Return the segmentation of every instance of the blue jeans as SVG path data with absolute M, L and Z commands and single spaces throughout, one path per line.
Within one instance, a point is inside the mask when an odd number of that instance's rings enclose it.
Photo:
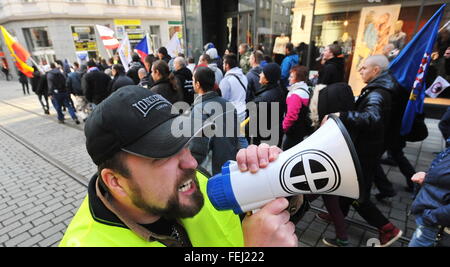
M 438 235 L 440 229 L 438 227 L 434 226 L 424 226 L 421 219 L 416 219 L 416 221 L 417 227 L 409 244 L 409 247 L 434 247 L 436 244 L 437 235 Z
M 60 121 L 64 121 L 64 115 L 62 112 L 62 105 L 66 106 L 72 119 L 77 121 L 77 116 L 76 116 L 74 108 L 71 104 L 69 99 L 70 95 L 66 92 L 60 92 L 62 93 L 57 93 L 53 94 L 53 96 L 51 100 L 54 107 L 57 113 L 58 119 Z

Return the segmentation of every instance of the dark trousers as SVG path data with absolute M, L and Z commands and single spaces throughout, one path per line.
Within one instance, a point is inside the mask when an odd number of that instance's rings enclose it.
M 48 95 L 44 94 L 37 94 L 38 98 L 39 101 L 44 111 L 44 112 L 49 111 L 49 108 Z M 45 104 L 42 99 L 42 98 L 44 98 Z
M 59 121 L 64 121 L 64 115 L 62 112 L 62 108 L 63 106 L 67 107 L 67 108 L 72 119 L 75 120 L 77 119 L 74 108 L 73 107 L 70 102 L 69 98 L 69 94 L 66 92 L 62 92 L 60 93 L 55 93 L 52 98 L 52 103 L 54 107 L 57 112 Z
M 398 145 L 398 146 L 392 148 L 388 150 L 388 153 L 397 164 L 401 172 L 405 178 L 407 186 L 412 189 L 414 188 L 414 184 L 411 180 L 411 178 L 416 172 L 414 168 L 404 154 L 403 149 L 406 145 L 406 142 L 402 139 Z M 374 182 L 376 187 L 377 187 L 381 194 L 386 194 L 388 195 L 394 191 L 392 183 L 388 180 L 380 163 L 377 168 Z
M 371 202 L 370 198 L 371 188 L 374 180 L 376 168 L 379 163 L 379 157 L 369 158 L 360 157 L 360 162 L 363 175 L 364 179 L 364 183 L 363 187 L 364 195 L 357 201 L 349 198 L 341 197 L 340 200 L 340 204 L 343 214 L 347 215 L 351 206 L 353 206 L 360 216 L 365 220 L 371 225 L 379 229 L 383 226 L 389 223 L 388 219 L 384 216 L 378 208 Z
M 29 90 L 29 86 L 28 83 L 21 83 L 24 95 L 29 94 L 30 94 Z

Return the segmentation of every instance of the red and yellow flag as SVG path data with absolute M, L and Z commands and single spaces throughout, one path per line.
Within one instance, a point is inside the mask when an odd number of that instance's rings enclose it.
M 30 56 L 29 52 L 12 37 L 8 31 L 2 26 L 0 26 L 1 31 L 6 45 L 8 47 L 15 62 L 15 64 L 19 71 L 20 71 L 28 77 L 31 78 L 33 77 L 33 68 L 30 66 L 26 64 L 26 62 Z

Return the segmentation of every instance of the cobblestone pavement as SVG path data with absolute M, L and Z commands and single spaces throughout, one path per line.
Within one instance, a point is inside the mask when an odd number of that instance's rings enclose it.
M 76 125 L 68 119 L 65 125 L 58 124 L 53 108 L 50 116 L 44 114 L 35 95 L 23 96 L 19 82 L 0 81 L 0 235 L 0 246 L 37 246 L 42 247 L 57 246 L 66 228 L 86 193 L 85 185 L 91 175 L 95 173 L 96 167 L 91 161 L 85 149 L 85 140 L 81 125 Z M 375 202 L 388 218 L 405 232 L 405 237 L 410 237 L 415 227 L 414 220 L 407 214 L 411 203 L 410 194 L 403 191 L 405 184 L 404 178 L 396 167 L 385 167 L 388 176 L 398 190 L 398 195 L 385 205 Z M 430 135 L 423 143 L 410 143 L 404 151 L 417 170 L 426 171 L 434 156 L 433 152 L 441 151 L 442 142 L 435 120 L 428 120 Z M 334 226 L 318 221 L 315 217 L 315 212 L 309 211 L 297 226 L 297 231 L 301 246 L 323 246 L 321 238 L 334 236 Z M 377 236 L 376 232 L 349 224 L 350 246 L 366 246 L 367 240 Z M 349 215 L 352 219 L 364 222 L 352 209 Z M 322 201 L 318 199 L 312 203 L 313 206 L 324 209 Z M 402 246 L 406 243 L 397 242 L 393 246 Z M 79 178 L 79 182 L 72 178 L 68 173 Z

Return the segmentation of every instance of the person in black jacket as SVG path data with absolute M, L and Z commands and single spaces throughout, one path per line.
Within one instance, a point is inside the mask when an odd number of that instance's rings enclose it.
M 56 67 L 55 63 L 51 63 L 50 66 L 52 70 L 47 73 L 48 94 L 54 107 L 57 112 L 58 123 L 65 123 L 64 115 L 62 111 L 62 107 L 65 106 L 68 110 L 71 117 L 76 124 L 81 124 L 77 117 L 75 110 L 70 100 L 70 96 L 68 91 L 66 87 L 66 79 L 64 75 L 59 68 Z
M 143 63 L 142 63 L 139 55 L 135 53 L 132 56 L 132 61 L 130 64 L 129 69 L 126 73 L 127 76 L 132 79 L 135 85 L 138 85 L 140 81 L 140 79 L 138 73 L 139 69 L 143 68 L 145 67 Z
M 183 93 L 184 102 L 188 103 L 190 106 L 194 102 L 194 98 L 193 77 L 192 73 L 186 66 L 187 64 L 185 59 L 181 57 L 177 57 L 174 61 L 174 67 L 175 71 L 173 73 L 178 80 L 179 83 L 179 87 L 182 89 Z
M 112 68 L 113 80 L 111 80 L 110 85 L 110 90 L 109 88 L 110 93 L 112 93 L 119 89 L 119 88 L 130 85 L 135 85 L 135 83 L 130 77 L 125 74 L 125 68 L 120 64 L 114 64 Z
M 154 81 L 155 82 L 153 86 L 150 90 L 155 93 L 161 95 L 173 104 L 180 101 L 183 101 L 183 93 L 176 78 L 173 73 L 170 72 L 168 64 L 162 60 L 154 62 L 152 68 L 152 72 L 151 74 Z
M 389 74 L 387 70 L 389 63 L 388 59 L 382 55 L 377 55 L 366 58 L 359 71 L 363 80 L 368 85 L 361 92 L 354 111 L 345 111 L 336 114 L 342 121 L 352 135 L 363 173 L 364 183 L 363 187 L 364 193 L 358 201 L 347 198 L 341 198 L 341 207 L 344 214 L 348 214 L 349 209 L 352 204 L 358 213 L 371 225 L 375 227 L 379 230 L 379 234 L 380 246 L 384 247 L 390 245 L 402 236 L 402 231 L 393 225 L 370 200 L 371 188 L 374 180 L 375 172 L 383 151 L 386 127 L 389 125 L 390 115 L 392 108 L 392 95 L 396 85 L 394 78 Z
M 103 72 L 99 71 L 99 70 L 94 61 L 90 60 L 87 64 L 88 66 L 88 70 L 86 74 L 82 78 L 82 89 L 86 98 L 88 102 L 98 106 L 101 102 L 109 96 L 109 84 L 111 79 L 108 75 Z
M 281 145 L 283 134 L 281 125 L 285 110 L 285 99 L 282 90 L 280 86 L 281 72 L 280 66 L 275 63 L 269 63 L 264 67 L 260 77 L 260 82 L 261 86 L 260 90 L 256 92 L 255 97 L 253 101 L 256 105 L 256 117 L 252 116 L 252 111 L 250 111 L 250 134 L 253 135 L 253 129 L 257 129 L 257 134 L 253 139 L 253 144 L 259 145 L 261 143 L 267 143 L 281 147 Z M 262 127 L 266 125 L 260 125 L 259 122 L 266 117 L 267 122 L 266 127 Z M 278 116 L 273 119 L 273 115 Z M 258 128 L 254 128 L 256 124 Z
M 194 85 L 195 91 L 198 95 L 193 104 L 191 111 L 191 117 L 195 119 L 201 119 L 203 123 L 213 122 L 217 125 L 213 136 L 206 136 L 193 139 L 189 147 L 192 154 L 199 164 L 214 175 L 221 172 L 222 166 L 229 160 L 235 160 L 239 147 L 239 143 L 237 137 L 239 128 L 236 110 L 232 104 L 221 97 L 214 91 L 215 77 L 214 72 L 207 67 L 200 67 L 195 71 L 194 78 Z M 209 153 L 211 153 L 211 166 L 209 166 L 209 162 L 206 160 Z M 230 127 L 234 130 L 233 135 L 228 136 L 229 128 Z M 233 125 L 228 125 L 229 121 L 233 121 Z M 226 118 L 234 118 L 229 120 Z
M 167 49 L 164 47 L 160 47 L 157 52 L 157 58 L 158 56 L 159 60 L 161 60 L 165 61 L 168 65 L 171 59 L 172 59 L 170 55 L 168 53 Z
M 323 68 L 319 71 L 318 84 L 323 84 L 328 85 L 339 82 L 343 82 L 344 80 L 345 65 L 345 61 L 342 55 L 342 49 L 338 44 L 333 44 L 326 47 L 323 54 L 323 59 L 325 62 Z
M 23 92 L 24 95 L 28 94 L 28 95 L 30 94 L 28 81 L 28 77 L 22 72 L 18 70 L 19 80 L 22 86 Z
M 146 56 L 144 60 L 144 65 L 147 72 L 146 80 L 148 81 L 147 87 L 145 87 L 149 89 L 153 86 L 154 82 L 153 79 L 151 75 L 152 70 L 152 66 L 155 61 L 157 61 L 157 58 L 152 54 L 150 54 Z
M 45 114 L 49 115 L 50 114 L 49 110 L 48 93 L 48 87 L 47 83 L 46 74 L 42 75 L 39 70 L 36 66 L 33 66 L 33 78 L 31 78 L 31 84 L 32 90 L 38 97 L 38 99 L 43 109 Z M 45 104 L 41 99 L 44 98 Z
M 264 60 L 264 56 L 262 52 L 260 51 L 255 51 L 251 53 L 250 60 L 250 64 L 252 68 L 249 71 L 246 75 L 248 81 L 247 90 L 246 102 L 249 102 L 253 100 L 257 91 L 259 91 L 261 85 L 259 82 L 260 75 L 262 71 L 262 69 L 260 65 L 263 60 Z

